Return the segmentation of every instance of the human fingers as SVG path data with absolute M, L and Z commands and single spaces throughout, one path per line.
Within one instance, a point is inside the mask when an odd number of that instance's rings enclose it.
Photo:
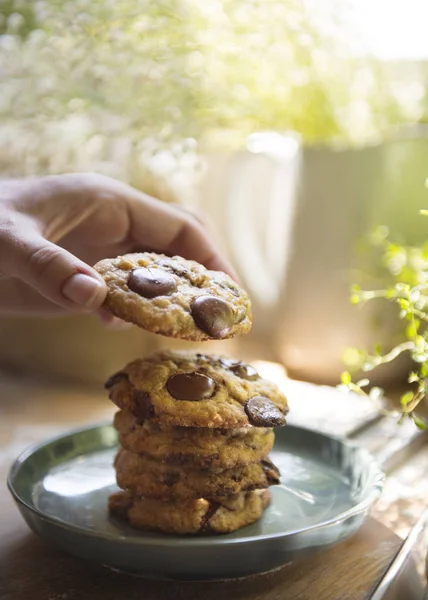
M 106 285 L 102 279 L 95 270 L 69 252 L 45 239 L 31 219 L 19 218 L 13 221 L 13 226 L 0 227 L 0 271 L 3 276 L 17 278 L 34 289 L 37 293 L 58 305 L 69 310 L 88 312 L 98 309 L 104 301 L 106 294 Z

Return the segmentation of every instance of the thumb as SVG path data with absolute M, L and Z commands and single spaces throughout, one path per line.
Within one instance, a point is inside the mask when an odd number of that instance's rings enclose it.
M 32 233 L 24 239 L 8 239 L 0 254 L 0 269 L 3 274 L 22 280 L 46 298 L 67 309 L 88 312 L 96 310 L 102 305 L 106 295 L 106 286 L 100 275 L 94 270 L 69 252 L 43 238 L 39 233 Z

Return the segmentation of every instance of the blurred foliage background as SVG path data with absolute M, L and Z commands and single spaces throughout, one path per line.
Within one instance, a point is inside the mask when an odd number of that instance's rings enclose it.
M 358 32 L 353 30 L 349 1 L 329 0 L 25 0 L 0 0 L 0 173 L 14 175 L 63 172 L 73 170 L 95 170 L 125 180 L 141 188 L 150 187 L 150 177 L 170 177 L 172 173 L 196 174 L 200 166 L 198 152 L 241 148 L 247 135 L 258 130 L 297 130 L 306 144 L 364 144 L 381 138 L 393 126 L 422 119 L 424 94 L 420 87 L 410 94 L 408 84 L 397 85 L 379 62 L 354 52 Z

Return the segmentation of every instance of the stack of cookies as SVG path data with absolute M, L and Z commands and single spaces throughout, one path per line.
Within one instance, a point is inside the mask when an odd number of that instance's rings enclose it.
M 285 425 L 286 399 L 274 384 L 261 378 L 253 367 L 237 360 L 198 353 L 163 351 L 133 362 L 111 377 L 106 384 L 111 399 L 119 409 L 114 420 L 121 446 L 115 460 L 117 483 L 123 491 L 113 494 L 108 501 L 111 512 L 138 528 L 179 534 L 224 533 L 234 531 L 259 519 L 270 502 L 269 486 L 279 484 L 279 471 L 267 457 L 274 444 L 273 427 Z M 106 280 L 109 290 L 106 305 L 115 315 L 164 335 L 196 340 L 223 339 L 247 332 L 251 325 L 250 303 L 247 295 L 226 274 L 210 271 L 191 261 L 146 253 L 129 255 L 100 263 L 96 267 Z

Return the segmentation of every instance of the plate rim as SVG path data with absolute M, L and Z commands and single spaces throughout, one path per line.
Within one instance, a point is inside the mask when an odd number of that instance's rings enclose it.
M 379 498 L 382 492 L 385 480 L 385 474 L 380 464 L 371 453 L 351 440 L 332 435 L 306 427 L 291 424 L 286 426 L 307 432 L 310 434 L 336 441 L 342 445 L 357 450 L 364 456 L 367 463 L 367 467 L 373 470 L 373 487 L 367 497 L 352 507 L 325 521 L 288 532 L 282 532 L 263 534 L 234 538 L 228 538 L 223 535 L 219 536 L 184 536 L 164 534 L 164 537 L 153 537 L 152 533 L 142 531 L 139 537 L 131 538 L 127 536 L 91 530 L 65 522 L 44 513 L 35 506 L 28 503 L 17 493 L 12 481 L 20 467 L 29 457 L 39 450 L 64 438 L 78 434 L 107 427 L 113 427 L 111 420 L 104 420 L 97 423 L 71 429 L 32 445 L 23 450 L 13 462 L 9 470 L 7 478 L 7 487 L 17 505 L 24 508 L 43 521 L 72 533 L 123 544 L 131 544 L 140 546 L 163 546 L 210 547 L 220 545 L 241 545 L 259 543 L 275 539 L 287 538 L 336 525 L 354 516 L 365 513 Z

